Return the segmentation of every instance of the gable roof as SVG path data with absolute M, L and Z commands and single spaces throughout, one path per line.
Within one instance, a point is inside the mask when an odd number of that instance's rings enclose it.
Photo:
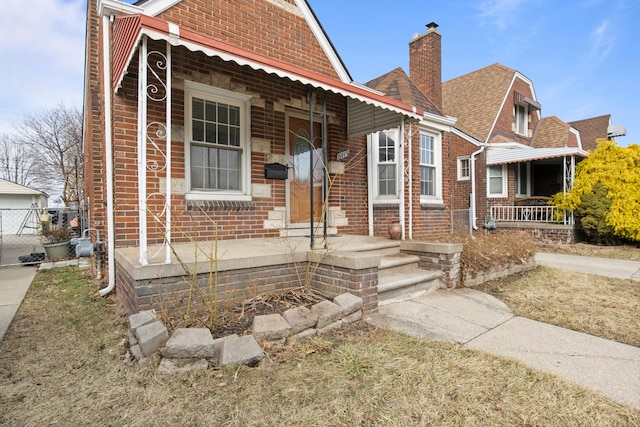
M 544 148 L 581 147 L 579 133 L 567 123 L 555 116 L 552 116 L 543 118 L 538 122 L 531 141 L 531 146 L 535 148 Z
M 312 61 L 324 60 L 327 69 L 331 70 L 330 77 L 337 77 L 344 82 L 353 82 L 352 77 L 307 0 L 264 0 L 264 6 L 271 9 L 270 13 L 273 19 L 261 20 L 237 7 L 234 8 L 233 29 L 227 26 L 215 27 L 215 21 L 203 21 L 196 29 L 204 35 L 232 44 L 238 41 L 242 43 L 239 47 L 282 60 L 287 56 L 295 62 L 299 67 L 304 68 L 304 61 L 308 58 L 313 58 Z M 192 2 L 185 0 L 139 0 L 132 5 L 124 4 L 117 0 L 98 0 L 100 9 L 109 14 L 143 14 L 148 16 L 161 18 L 168 17 L 167 20 L 185 28 L 192 28 L 193 19 L 183 17 L 201 13 L 204 17 L 202 1 Z M 317 43 L 325 54 L 324 58 L 297 50 L 293 54 L 285 52 L 291 45 L 283 49 L 279 41 L 289 39 L 293 36 L 303 41 L 303 45 Z M 252 28 L 251 33 L 262 35 L 257 42 L 244 34 L 237 38 L 236 31 L 243 28 Z M 173 14 L 171 10 L 174 6 L 187 10 L 187 14 Z M 302 18 L 304 25 L 291 21 L 292 17 Z M 308 31 L 312 34 L 312 38 L 304 39 Z
M 43 194 L 43 192 L 21 185 L 4 179 L 0 178 L 0 194 L 39 195 Z
M 483 68 L 444 82 L 442 87 L 443 107 L 443 113 L 453 116 L 458 118 L 457 128 L 480 141 L 487 141 L 491 130 L 517 71 L 498 63 Z
M 611 122 L 611 116 L 608 114 L 600 116 L 571 122 L 568 123 L 580 132 L 583 148 L 588 151 L 593 151 L 597 146 L 597 140 L 601 138 L 607 138 L 608 134 L 608 129 Z
M 365 85 L 383 93 L 387 96 L 409 105 L 414 105 L 429 113 L 441 115 L 441 113 L 416 85 L 412 81 L 402 68 L 399 67 L 377 78 L 365 83 Z

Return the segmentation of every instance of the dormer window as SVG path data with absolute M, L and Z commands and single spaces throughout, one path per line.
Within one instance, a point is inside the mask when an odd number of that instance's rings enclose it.
M 528 131 L 529 121 L 529 114 L 541 109 L 540 103 L 520 92 L 514 91 L 514 117 L 513 130 L 516 134 L 528 137 L 530 136 Z
M 528 135 L 528 106 L 520 104 L 515 104 L 515 129 L 514 129 L 517 134 L 524 135 Z

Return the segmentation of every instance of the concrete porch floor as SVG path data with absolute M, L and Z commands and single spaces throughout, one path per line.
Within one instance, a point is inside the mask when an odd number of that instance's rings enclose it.
M 291 262 L 306 262 L 311 251 L 309 237 L 276 237 L 272 238 L 227 240 L 180 243 L 172 244 L 171 264 L 165 263 L 165 246 L 157 245 L 149 247 L 149 264 L 143 267 L 139 261 L 139 247 L 116 248 L 116 262 L 128 272 L 134 280 L 140 280 L 184 275 L 185 271 L 181 263 L 200 273 L 208 272 L 210 268 L 210 259 L 217 258 L 217 271 L 224 271 L 258 267 Z M 340 252 L 365 252 L 379 249 L 399 247 L 401 242 L 386 238 L 354 235 L 336 235 L 327 237 L 327 249 L 324 249 L 323 239 L 317 239 L 315 252 L 321 254 L 334 254 Z

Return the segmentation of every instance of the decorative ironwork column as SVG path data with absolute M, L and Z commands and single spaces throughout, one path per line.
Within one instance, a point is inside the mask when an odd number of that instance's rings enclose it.
M 170 162 L 171 154 L 171 90 L 170 86 L 171 66 L 171 46 L 167 41 L 165 54 L 157 50 L 148 51 L 147 47 L 148 39 L 143 37 L 139 51 L 138 122 L 138 187 L 139 221 L 139 246 L 140 256 L 139 261 L 141 265 L 148 265 L 150 258 L 157 257 L 161 251 L 150 257 L 148 251 L 148 214 L 156 223 L 163 225 L 164 233 L 165 263 L 170 263 L 171 220 L 170 216 L 171 206 L 171 166 Z M 147 174 L 152 173 L 157 177 L 161 176 L 164 171 L 166 190 L 164 194 L 159 192 L 147 193 Z M 150 102 L 155 103 L 165 103 L 165 121 L 148 121 L 148 107 Z M 159 197 L 164 198 L 163 208 L 158 211 L 149 208 L 149 200 L 153 197 Z M 148 159 L 148 151 L 150 147 L 160 158 Z

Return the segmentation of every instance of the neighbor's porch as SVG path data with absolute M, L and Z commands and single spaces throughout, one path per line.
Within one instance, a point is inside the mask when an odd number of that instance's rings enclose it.
M 183 310 L 189 304 L 196 305 L 209 303 L 215 300 L 222 304 L 239 302 L 263 293 L 284 292 L 305 286 L 327 297 L 333 297 L 348 292 L 363 298 L 364 310 L 371 313 L 377 309 L 381 287 L 392 288 L 395 296 L 404 292 L 400 287 L 407 286 L 407 292 L 422 291 L 431 286 L 456 286 L 459 280 L 461 244 L 390 240 L 386 238 L 351 235 L 335 235 L 327 238 L 326 243 L 318 239 L 319 248 L 311 250 L 308 237 L 291 237 L 193 242 L 171 244 L 171 262 L 166 263 L 164 257 L 165 248 L 161 245 L 149 247 L 149 265 L 142 265 L 138 260 L 139 247 L 116 248 L 116 288 L 118 297 L 130 314 L 151 308 L 165 313 Z M 389 274 L 392 268 L 400 268 L 401 273 Z M 382 285 L 381 269 L 387 271 Z

